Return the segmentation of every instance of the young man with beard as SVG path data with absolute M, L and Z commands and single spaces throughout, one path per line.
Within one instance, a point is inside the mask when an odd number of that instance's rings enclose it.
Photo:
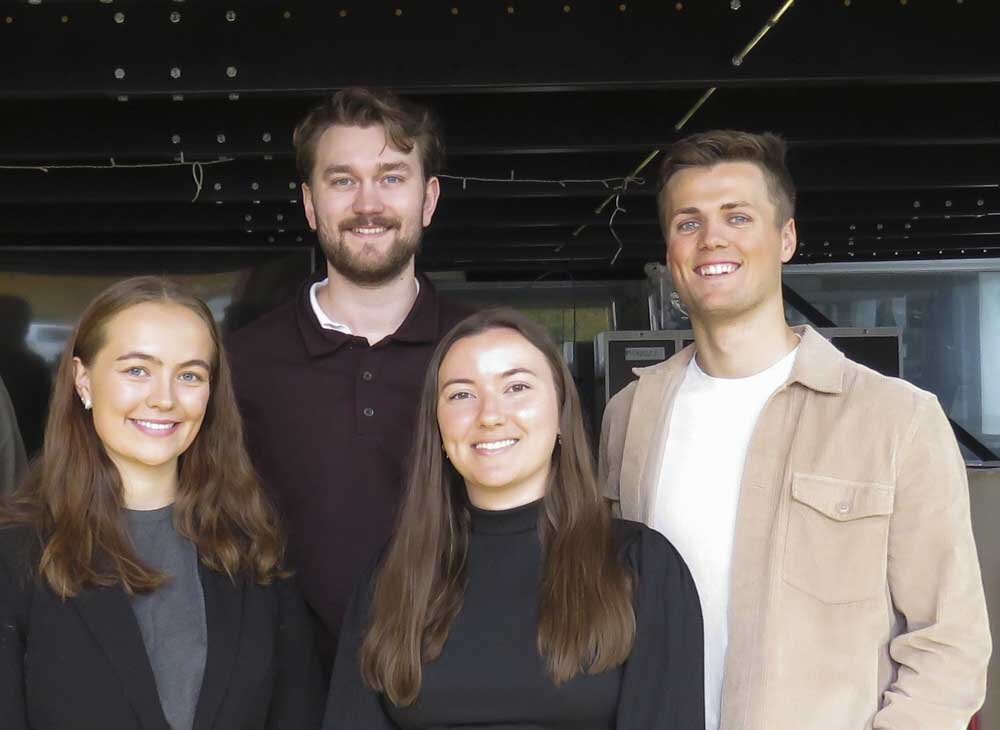
M 401 494 L 403 465 L 409 449 L 423 375 L 435 344 L 466 312 L 438 297 L 430 281 L 414 272 L 414 256 L 419 250 L 423 228 L 431 223 L 440 192 L 438 173 L 444 149 L 430 111 L 385 91 L 348 87 L 312 109 L 294 131 L 294 143 L 306 217 L 327 260 L 325 278 L 306 284 L 293 300 L 235 333 L 230 345 L 235 386 L 245 421 L 250 455 L 285 518 L 290 558 L 306 597 L 328 632 L 331 651 L 352 585 L 389 535 Z
M 672 280 L 690 315 L 696 343 L 664 363 L 637 371 L 640 377 L 609 402 L 602 431 L 601 462 L 608 495 L 624 517 L 644 522 L 667 535 L 689 564 L 702 600 L 705 630 L 706 713 L 708 730 L 963 729 L 983 700 L 991 645 L 977 555 L 971 530 L 965 467 L 946 418 L 935 396 L 851 362 L 810 327 L 789 328 L 784 318 L 780 268 L 795 252 L 794 185 L 786 167 L 784 143 L 775 136 L 716 130 L 681 140 L 664 157 L 658 202 Z

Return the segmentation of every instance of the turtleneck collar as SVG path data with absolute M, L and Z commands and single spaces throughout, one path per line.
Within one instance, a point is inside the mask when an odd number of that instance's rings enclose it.
M 543 502 L 543 498 L 524 505 L 505 510 L 487 510 L 478 508 L 467 502 L 471 520 L 472 531 L 476 533 L 501 535 L 506 534 L 513 534 L 532 531 L 537 528 L 539 511 Z

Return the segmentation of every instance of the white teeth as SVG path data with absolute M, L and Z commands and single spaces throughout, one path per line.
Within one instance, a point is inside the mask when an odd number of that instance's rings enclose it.
M 136 419 L 136 423 L 145 428 L 152 430 L 164 431 L 169 430 L 175 426 L 175 423 L 166 423 L 166 424 L 140 420 Z
M 387 229 L 384 227 L 371 227 L 369 228 L 357 228 L 353 229 L 355 233 L 363 235 L 378 235 L 385 232 Z
M 492 442 L 484 442 L 475 444 L 475 448 L 478 449 L 490 451 L 495 451 L 513 445 L 518 442 L 514 439 L 507 439 L 507 440 Z
M 737 270 L 738 266 L 733 263 L 722 263 L 718 264 L 711 264 L 700 267 L 700 273 L 704 276 L 711 276 L 731 273 Z

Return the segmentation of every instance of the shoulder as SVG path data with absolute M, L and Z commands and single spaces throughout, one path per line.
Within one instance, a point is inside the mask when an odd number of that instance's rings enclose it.
M 41 557 L 42 545 L 40 537 L 33 527 L 26 525 L 8 525 L 0 527 L 0 572 L 7 573 L 10 579 L 27 579 L 35 573 L 39 561 Z
M 922 389 L 903 379 L 884 375 L 866 366 L 849 359 L 845 358 L 843 396 L 851 402 L 866 404 L 868 408 L 878 409 L 881 423 L 890 423 L 897 420 L 908 422 L 917 414 L 940 409 L 937 397 L 932 393 Z
M 687 566 L 680 554 L 669 541 L 660 533 L 639 522 L 621 519 L 613 519 L 612 524 L 615 531 L 619 552 L 625 562 L 641 577 L 645 573 L 654 572 L 670 574 L 688 574 Z
M 297 331 L 296 306 L 298 298 L 293 298 L 230 334 L 226 339 L 226 348 L 231 357 L 256 356 L 273 352 L 276 344 L 291 339 Z M 303 295 L 300 290 L 296 297 Z
M 436 293 L 439 322 L 439 335 L 442 337 L 458 323 L 476 311 L 460 301 L 449 296 Z

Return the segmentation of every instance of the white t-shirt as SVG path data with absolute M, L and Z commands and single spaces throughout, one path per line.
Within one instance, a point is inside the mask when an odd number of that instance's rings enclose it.
M 685 559 L 695 581 L 701 601 L 705 635 L 705 693 L 707 730 L 719 730 L 721 697 L 728 632 L 727 619 L 730 585 L 730 570 L 738 504 L 746 452 L 759 415 L 770 396 L 789 378 L 798 347 L 766 370 L 746 378 L 723 379 L 707 375 L 692 358 L 674 402 L 652 517 L 652 527 L 667 537 Z

